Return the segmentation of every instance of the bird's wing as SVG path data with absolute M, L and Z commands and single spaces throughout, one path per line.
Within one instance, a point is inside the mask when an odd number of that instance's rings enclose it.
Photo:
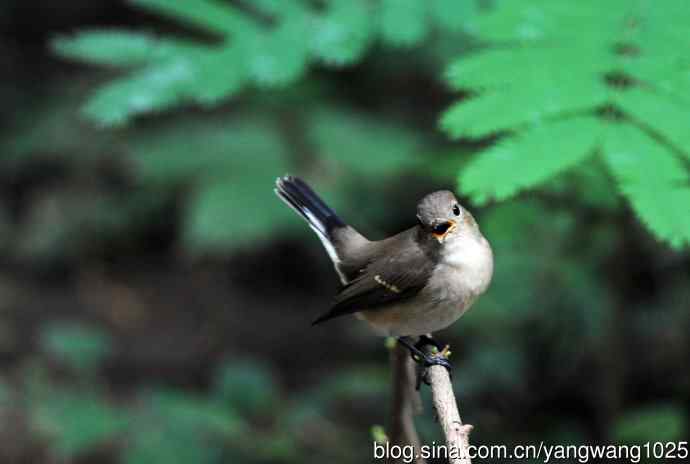
M 383 307 L 393 303 L 413 297 L 427 284 L 434 267 L 434 260 L 427 256 L 417 244 L 411 241 L 406 243 L 407 246 L 397 247 L 400 251 L 396 253 L 386 253 L 369 263 L 356 278 L 342 288 L 336 297 L 334 304 L 329 311 L 314 321 L 315 324 L 343 315 L 365 310 L 370 310 Z

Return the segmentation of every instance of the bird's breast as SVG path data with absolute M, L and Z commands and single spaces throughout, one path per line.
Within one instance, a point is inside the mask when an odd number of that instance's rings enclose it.
M 458 238 L 446 244 L 440 255 L 440 259 L 429 280 L 428 286 L 430 291 L 437 294 L 441 299 L 459 299 L 474 298 L 486 290 L 491 280 L 493 273 L 493 254 L 487 240 L 482 236 L 467 238 Z

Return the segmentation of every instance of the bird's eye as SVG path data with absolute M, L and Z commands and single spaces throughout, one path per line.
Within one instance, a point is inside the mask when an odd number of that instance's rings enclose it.
M 443 222 L 433 227 L 432 231 L 435 235 L 439 236 L 443 236 L 451 226 L 451 222 Z
M 459 204 L 458 206 L 457 204 L 453 206 L 453 211 L 454 215 L 458 216 L 460 215 L 460 211 Z

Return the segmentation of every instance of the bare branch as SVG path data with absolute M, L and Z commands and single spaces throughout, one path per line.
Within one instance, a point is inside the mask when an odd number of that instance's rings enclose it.
M 418 393 L 415 389 L 416 378 L 415 365 L 408 352 L 402 345 L 396 343 L 395 348 L 391 350 L 391 356 L 393 391 L 390 431 L 390 444 L 395 445 L 413 445 L 418 455 L 421 443 L 414 424 L 414 416 L 422 412 L 421 400 Z M 430 384 L 433 405 L 436 413 L 436 417 L 442 429 L 447 446 L 450 464 L 472 464 L 468 456 L 469 442 L 469 435 L 473 427 L 468 424 L 463 424 L 460 417 L 452 385 L 448 371 L 443 366 L 434 365 L 429 368 L 426 374 L 426 379 Z M 427 461 L 420 457 L 416 457 L 416 464 L 423 464 Z
M 390 431 L 390 445 L 413 445 L 415 450 L 419 451 L 421 443 L 414 424 L 414 416 L 422 412 L 421 398 L 415 388 L 415 365 L 406 348 L 398 343 L 390 350 L 392 372 L 392 385 L 393 389 Z M 425 464 L 426 460 L 420 457 L 414 461 L 418 464 Z
M 449 452 L 449 464 L 470 464 L 472 460 L 468 457 L 469 441 L 469 435 L 473 427 L 472 425 L 462 423 L 459 413 L 452 385 L 448 371 L 442 366 L 435 365 L 430 367 L 427 374 L 432 393 L 432 399 L 438 422 L 440 423 L 449 450 L 454 449 L 458 452 Z

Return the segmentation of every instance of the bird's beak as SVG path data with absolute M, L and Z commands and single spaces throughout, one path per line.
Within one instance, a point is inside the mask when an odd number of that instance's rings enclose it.
M 440 222 L 432 227 L 432 234 L 439 242 L 443 242 L 447 235 L 456 229 L 457 225 L 455 221 L 451 220 Z

